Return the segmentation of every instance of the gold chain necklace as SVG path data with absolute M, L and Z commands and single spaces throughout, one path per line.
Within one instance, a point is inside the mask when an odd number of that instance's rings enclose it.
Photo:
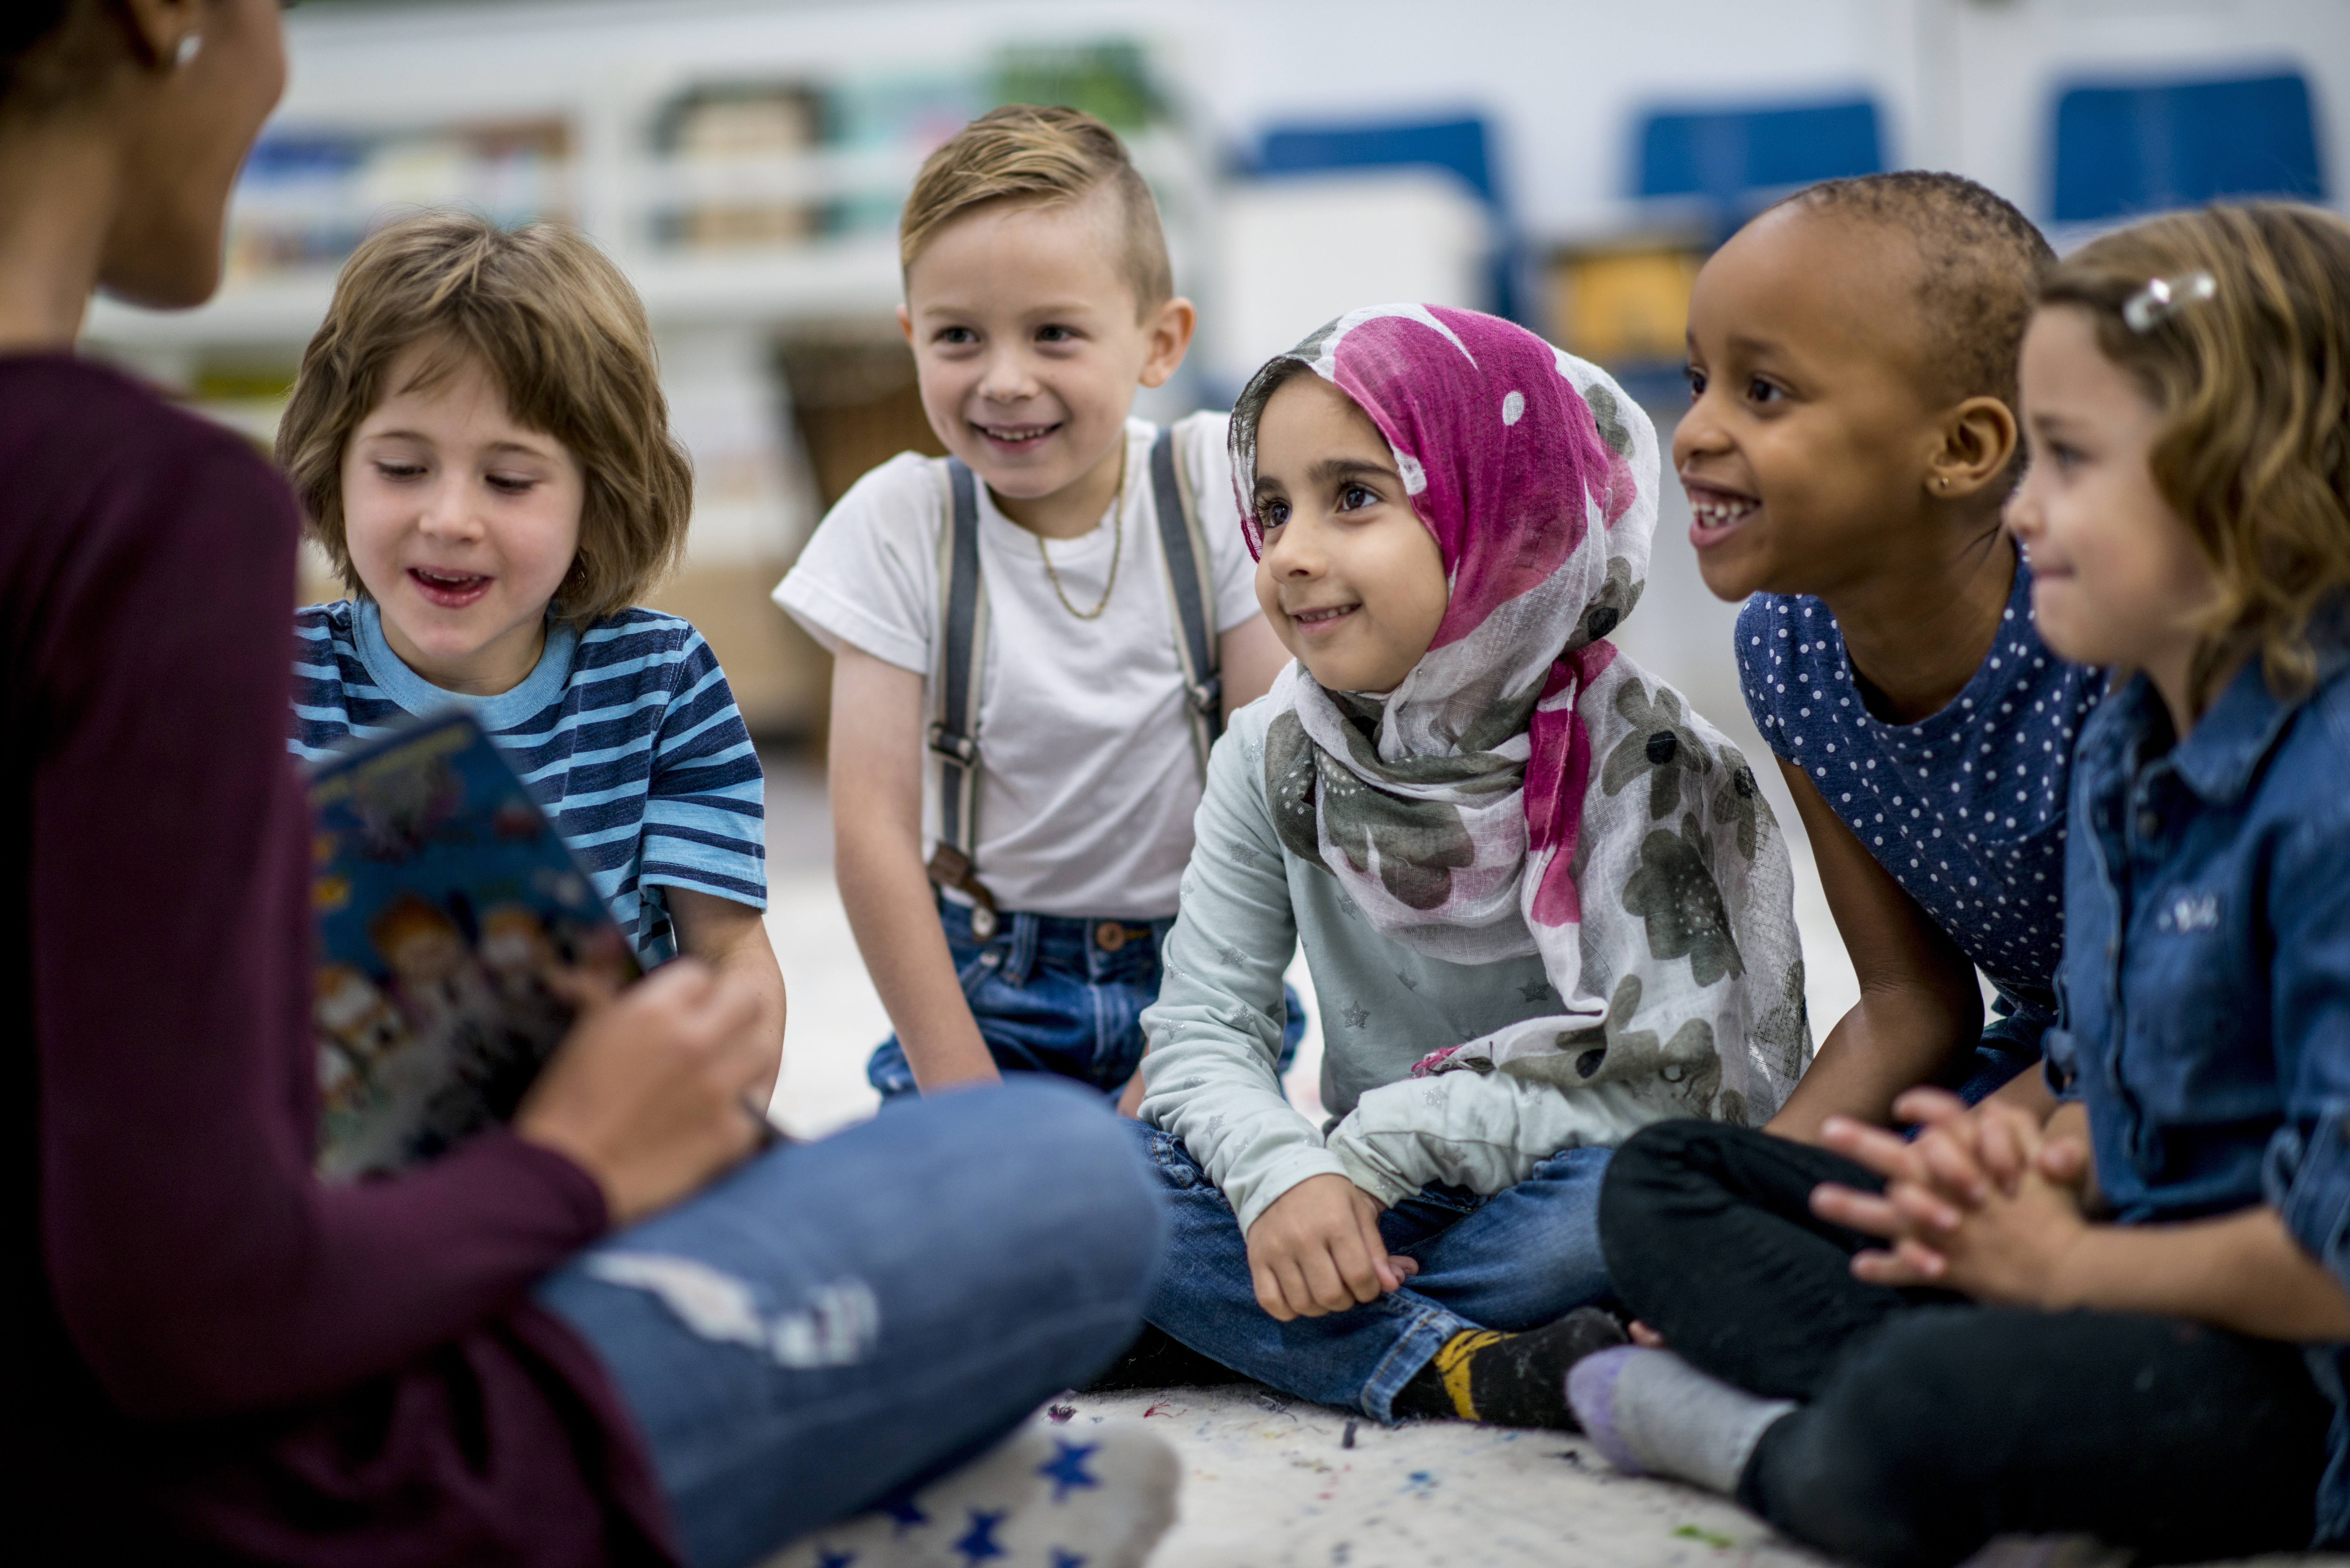
M 1122 454 L 1119 483 L 1113 503 L 1114 535 L 1113 554 L 1106 584 L 1099 600 L 1091 611 L 1081 610 L 1069 599 L 1049 556 L 1045 538 L 1041 534 L 1034 535 L 1050 583 L 1063 606 L 1073 617 L 1087 621 L 1097 620 L 1105 612 L 1115 587 L 1122 552 L 1124 497 L 1124 459 Z

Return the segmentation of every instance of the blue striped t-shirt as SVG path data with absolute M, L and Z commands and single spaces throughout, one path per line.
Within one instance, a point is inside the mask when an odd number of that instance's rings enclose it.
M 506 692 L 484 699 L 444 691 L 414 673 L 388 646 L 373 600 L 343 601 L 297 609 L 290 752 L 308 762 L 452 704 L 465 706 L 501 747 L 591 877 L 621 929 L 648 964 L 675 956 L 676 940 L 660 887 L 677 886 L 764 909 L 763 773 L 722 670 L 702 636 L 683 619 L 639 607 L 624 608 L 582 632 L 564 624 L 550 625 L 543 655 L 528 678 Z

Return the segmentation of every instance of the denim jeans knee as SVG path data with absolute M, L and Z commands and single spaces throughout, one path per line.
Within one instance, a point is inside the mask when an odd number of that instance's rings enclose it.
M 858 1510 L 1005 1431 L 1045 1397 L 1098 1374 L 1133 1338 L 1163 1249 L 1159 1203 L 1116 1118 L 1089 1096 L 1033 1081 L 920 1102 L 816 1143 L 781 1146 L 685 1203 L 608 1239 L 545 1281 L 537 1296 L 596 1351 L 644 1438 L 693 1568 L 733 1568 L 756 1562 L 785 1541 Z
M 1066 1078 L 1114 1098 L 1138 1069 L 1145 1044 L 1139 1016 L 1157 998 L 1160 979 L 1159 950 L 1172 919 L 1144 921 L 1005 913 L 986 940 L 973 934 L 967 907 L 942 900 L 940 916 L 963 993 L 995 1064 L 1004 1073 L 1035 1073 Z M 899 1040 L 893 1033 L 876 1049 L 868 1062 L 867 1079 L 888 1103 L 917 1093 L 917 1083 Z M 1302 1000 L 1285 987 L 1288 1012 L 1280 1069 L 1287 1070 L 1306 1023 Z

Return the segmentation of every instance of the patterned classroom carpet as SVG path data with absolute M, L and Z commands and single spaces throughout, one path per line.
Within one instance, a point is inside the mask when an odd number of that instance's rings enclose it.
M 1727 1501 L 1691 1487 L 1619 1476 L 1581 1438 L 1450 1421 L 1415 1422 L 1393 1428 L 1246 1384 L 1064 1397 L 1050 1414 L 1075 1429 L 1107 1419 L 1139 1421 L 1175 1444 L 1186 1465 L 1179 1521 L 1150 1562 L 1154 1568 L 1825 1568 L 1829 1560 L 1784 1540 Z M 2127 1559 L 2088 1543 L 1998 1542 L 1968 1568 L 2119 1568 Z M 2260 1558 L 2258 1568 L 2350 1568 L 2350 1557 Z

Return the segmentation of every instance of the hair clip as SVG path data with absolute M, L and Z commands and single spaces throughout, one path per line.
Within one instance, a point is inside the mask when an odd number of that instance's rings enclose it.
M 2216 279 L 2209 271 L 2199 271 L 2170 278 L 2154 278 L 2123 303 L 2121 313 L 2126 324 L 2134 331 L 2144 335 L 2186 306 L 2212 298 L 2217 293 Z

